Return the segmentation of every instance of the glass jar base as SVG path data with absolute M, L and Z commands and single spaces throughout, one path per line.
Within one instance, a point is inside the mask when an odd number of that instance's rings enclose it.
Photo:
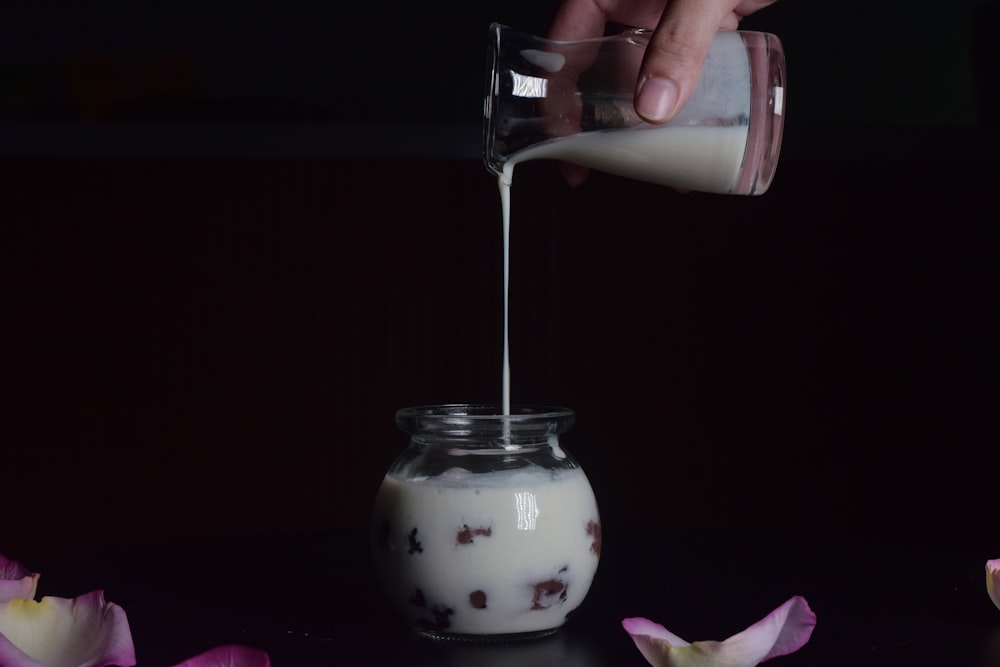
M 454 633 L 416 628 L 412 629 L 415 635 L 431 640 L 442 642 L 452 642 L 472 644 L 503 644 L 524 642 L 548 637 L 556 633 L 561 626 L 535 631 L 512 633 L 482 634 Z

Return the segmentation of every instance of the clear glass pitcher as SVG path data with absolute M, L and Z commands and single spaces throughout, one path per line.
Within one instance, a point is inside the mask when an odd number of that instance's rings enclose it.
M 371 546 L 375 571 L 389 599 L 416 633 L 429 637 L 481 641 L 536 637 L 554 633 L 584 600 L 597 569 L 601 546 L 601 524 L 594 493 L 582 468 L 560 444 L 559 436 L 573 424 L 574 411 L 557 407 L 519 407 L 506 416 L 494 405 L 442 405 L 401 409 L 395 414 L 398 427 L 409 435 L 409 443 L 389 469 L 377 493 L 372 518 Z
M 780 40 L 773 34 L 750 31 L 721 31 L 715 35 L 697 87 L 691 99 L 669 123 L 662 125 L 647 124 L 634 112 L 633 99 L 639 67 L 652 32 L 635 28 L 612 36 L 578 41 L 553 41 L 495 24 L 491 25 L 484 110 L 484 157 L 487 168 L 510 183 L 515 164 L 530 159 L 557 159 L 627 177 L 689 190 L 725 194 L 758 195 L 768 190 L 777 166 L 782 136 L 786 82 L 784 52 Z

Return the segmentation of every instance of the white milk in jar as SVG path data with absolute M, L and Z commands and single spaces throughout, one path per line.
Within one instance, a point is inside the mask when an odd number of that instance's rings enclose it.
M 433 478 L 405 480 L 389 475 L 384 480 L 376 500 L 376 566 L 385 587 L 412 624 L 427 631 L 479 635 L 531 633 L 560 627 L 582 602 L 595 575 L 600 553 L 600 526 L 595 497 L 583 470 L 550 471 L 532 468 L 470 475 L 453 470 Z

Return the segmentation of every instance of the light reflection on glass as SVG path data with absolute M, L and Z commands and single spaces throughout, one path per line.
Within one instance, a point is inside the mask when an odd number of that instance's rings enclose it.
M 535 530 L 536 526 L 536 521 L 539 515 L 539 510 L 535 494 L 526 491 L 515 493 L 515 499 L 518 515 L 517 526 L 518 530 Z
M 547 84 L 547 80 L 543 78 L 512 72 L 512 78 L 513 88 L 512 95 L 516 97 L 529 98 L 543 98 L 546 96 Z

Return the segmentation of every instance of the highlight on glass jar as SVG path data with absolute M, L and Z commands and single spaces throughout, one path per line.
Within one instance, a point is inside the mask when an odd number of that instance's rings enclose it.
M 777 167 L 783 130 L 786 91 L 785 60 L 781 42 L 774 34 L 751 31 L 720 31 L 714 38 L 696 91 L 676 117 L 664 125 L 647 124 L 634 112 L 633 99 L 639 68 L 652 31 L 633 28 L 612 36 L 576 41 L 554 41 L 517 31 L 505 25 L 491 24 L 484 109 L 484 159 L 487 169 L 510 183 L 516 163 L 537 159 L 557 159 L 622 176 L 687 190 L 724 194 L 761 195 L 769 188 Z
M 480 641 L 521 639 L 544 636 L 557 631 L 583 602 L 597 570 L 601 548 L 601 523 L 595 496 L 584 470 L 561 445 L 558 437 L 571 427 L 576 414 L 568 408 L 541 406 L 514 407 L 506 416 L 498 405 L 454 404 L 405 408 L 395 412 L 397 426 L 410 437 L 408 444 L 389 468 L 377 492 L 372 518 L 371 543 L 374 568 L 388 599 L 415 632 L 429 638 Z

